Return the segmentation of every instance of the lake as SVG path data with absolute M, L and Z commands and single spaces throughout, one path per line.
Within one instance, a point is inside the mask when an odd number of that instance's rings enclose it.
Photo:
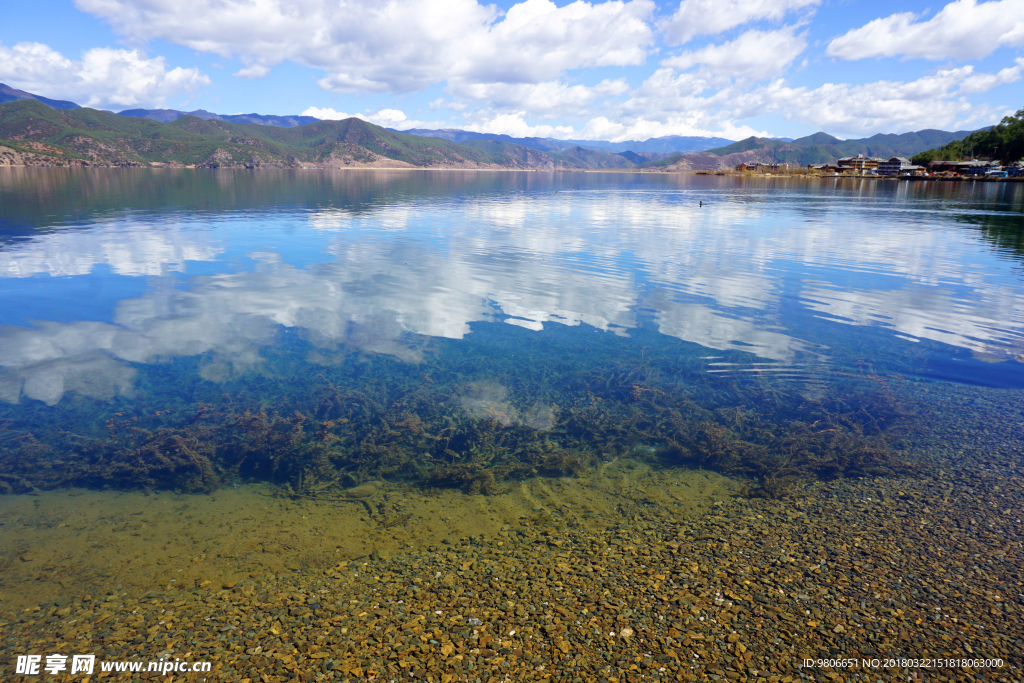
M 228 676 L 315 670 L 330 678 L 468 675 L 459 652 L 476 650 L 475 676 L 509 673 L 516 657 L 572 680 L 578 670 L 626 671 L 633 661 L 593 644 L 592 626 L 606 642 L 667 652 L 645 675 L 682 680 L 710 663 L 753 680 L 791 676 L 808 657 L 900 654 L 905 657 L 984 657 L 1020 667 L 1020 508 L 1024 490 L 1024 185 L 1000 183 L 594 173 L 418 171 L 265 171 L 0 169 L 0 494 L 0 609 L 43 608 L 19 633 L 23 643 L 71 621 L 74 608 L 97 619 L 107 601 L 108 623 L 52 639 L 53 647 L 115 654 L 149 641 L 135 612 L 238 598 L 240 629 L 277 594 L 296 629 L 357 629 L 368 591 L 383 591 L 373 629 L 407 620 L 421 588 L 433 596 L 415 644 L 453 650 L 400 665 L 412 650 L 378 638 L 373 648 L 308 649 L 308 635 L 288 642 L 303 665 L 227 657 L 283 638 L 256 624 L 239 644 L 190 645 L 197 659 L 216 651 Z M 643 585 L 604 615 L 596 585 L 614 592 L 625 576 Z M 491 605 L 529 602 L 538 590 L 576 617 Z M 518 588 L 494 587 L 534 563 L 573 575 L 523 574 Z M 543 662 L 534 662 L 524 633 L 552 639 Z M 294 607 L 314 603 L 338 621 L 323 625 Z M 165 657 L 185 646 L 161 626 Z M 794 619 L 793 648 L 771 652 Z M 915 640 L 920 621 L 948 639 Z M 1005 640 L 984 630 L 1001 621 Z

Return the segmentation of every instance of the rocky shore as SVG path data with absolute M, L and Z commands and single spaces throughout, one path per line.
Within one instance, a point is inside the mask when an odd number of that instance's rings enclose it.
M 523 518 L 487 536 L 466 537 L 390 557 L 382 552 L 322 569 L 267 575 L 256 572 L 237 582 L 149 592 L 139 597 L 112 594 L 83 596 L 66 604 L 34 607 L 2 615 L 4 667 L 12 666 L 17 654 L 94 653 L 102 660 L 208 660 L 212 674 L 185 674 L 175 680 L 261 681 L 368 680 L 633 682 L 643 680 L 793 681 L 798 680 L 1020 680 L 1024 657 L 1022 510 L 1024 477 L 993 471 L 945 473 L 917 480 L 868 479 L 808 485 L 786 501 L 731 499 L 718 501 L 707 514 L 674 516 L 635 509 L 631 518 L 600 531 L 581 531 Z M 848 660 L 845 666 L 806 667 L 805 660 Z M 972 666 L 926 666 L 932 660 L 971 660 Z M 879 660 L 879 667 L 861 666 L 864 660 Z

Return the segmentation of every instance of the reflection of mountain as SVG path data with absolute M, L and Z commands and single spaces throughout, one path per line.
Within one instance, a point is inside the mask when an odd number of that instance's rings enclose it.
M 958 221 L 976 228 L 984 240 L 988 242 L 1004 253 L 1010 254 L 1019 259 L 1024 259 L 1024 213 L 1019 206 L 1016 211 L 997 214 L 967 215 L 958 217 Z
M 237 272 L 225 263 L 218 274 L 191 278 L 186 289 L 161 288 L 120 302 L 110 322 L 55 324 L 0 329 L 0 398 L 11 401 L 22 395 L 55 404 L 67 390 L 103 398 L 132 391 L 132 364 L 207 353 L 199 375 L 216 382 L 261 364 L 260 348 L 273 342 L 283 325 L 317 347 L 309 360 L 327 365 L 340 361 L 339 348 L 394 356 L 409 364 L 423 361 L 422 337 L 459 339 L 470 333 L 472 322 L 498 318 L 527 329 L 542 330 L 545 323 L 582 324 L 621 335 L 648 323 L 662 333 L 712 349 L 748 351 L 783 368 L 842 345 L 842 337 L 808 339 L 811 316 L 857 325 L 886 327 L 910 337 L 948 343 L 990 357 L 1004 358 L 1024 347 L 1024 311 L 1013 283 L 1002 280 L 970 234 L 934 228 L 934 212 L 919 208 L 912 193 L 895 196 L 870 184 L 818 203 L 821 194 L 780 193 L 713 179 L 675 182 L 569 178 L 556 195 L 549 181 L 507 175 L 464 180 L 465 174 L 347 176 L 356 187 L 345 187 L 344 176 L 280 177 L 300 188 L 309 181 L 316 205 L 289 204 L 257 175 L 251 182 L 269 192 L 264 206 L 237 176 L 213 174 L 229 188 L 238 187 L 246 215 L 261 214 L 259 237 L 281 251 L 249 251 L 256 270 Z M 0 251 L 0 275 L 77 274 L 103 261 L 122 274 L 150 275 L 178 268 L 184 260 L 214 260 L 229 237 L 204 238 L 208 223 L 175 220 L 176 213 L 163 213 L 163 222 L 106 223 L 96 228 L 45 234 Z M 296 245 L 330 259 L 299 267 L 289 263 L 287 249 Z
M 227 212 L 264 213 L 301 207 L 316 209 L 337 208 L 353 216 L 378 210 L 390 202 L 403 202 L 426 197 L 438 191 L 438 181 L 428 182 L 418 173 L 378 170 L 311 173 L 287 170 L 277 171 L 269 170 L 256 174 L 226 170 L 168 169 L 138 170 L 128 173 L 119 170 L 93 169 L 86 173 L 72 169 L 43 169 L 3 168 L 0 177 L 0 245 L 19 235 L 35 234 L 40 230 L 81 224 L 84 216 L 92 223 L 110 217 L 122 218 L 125 214 L 166 217 L 187 208 L 190 218 Z M 472 195 L 497 189 L 498 174 L 445 173 L 444 185 L 452 190 Z

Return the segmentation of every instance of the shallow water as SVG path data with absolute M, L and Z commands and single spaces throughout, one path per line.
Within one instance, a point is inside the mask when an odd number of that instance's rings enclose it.
M 984 445 L 955 437 L 957 420 L 979 423 L 981 414 L 1024 426 L 1024 237 L 1024 186 L 1017 184 L 761 179 L 644 174 L 3 169 L 0 173 L 0 467 L 9 554 L 3 589 L 12 593 L 32 578 L 22 565 L 47 562 L 71 594 L 80 548 L 57 552 L 71 525 L 81 542 L 114 523 L 140 557 L 157 538 L 196 537 L 195 516 L 289 520 L 301 503 L 322 504 L 353 534 L 289 554 L 237 549 L 219 566 L 209 551 L 189 553 L 189 579 L 255 566 L 275 573 L 318 564 L 324 553 L 356 557 L 477 533 L 496 533 L 506 522 L 541 514 L 542 525 L 570 513 L 599 526 L 630 519 L 636 505 L 667 510 L 711 503 L 710 495 L 671 494 L 714 476 L 716 495 L 783 497 L 812 481 L 858 477 L 912 477 L 960 462 L 1019 467 L 1024 431 L 1005 428 Z M 162 555 L 109 582 L 163 585 L 176 558 Z M 149 496 L 169 508 L 160 520 L 131 525 Z M 69 523 L 79 495 L 102 512 Z M 454 510 L 463 523 L 447 524 L 441 510 Z M 571 486 L 560 496 L 537 487 Z

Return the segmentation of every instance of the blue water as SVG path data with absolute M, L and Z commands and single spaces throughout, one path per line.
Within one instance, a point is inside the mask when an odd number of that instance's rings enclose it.
M 263 408 L 311 391 L 312 376 L 350 387 L 412 379 L 450 388 L 450 410 L 503 424 L 526 425 L 552 404 L 563 420 L 573 395 L 573 378 L 604 363 L 653 362 L 643 376 L 622 377 L 607 397 L 627 403 L 656 390 L 712 401 L 692 387 L 752 385 L 805 398 L 847 393 L 851 385 L 881 378 L 1017 389 L 1024 387 L 1024 185 L 983 183 L 922 183 L 833 179 L 813 181 L 643 174 L 403 172 L 283 172 L 5 169 L 0 171 L 0 392 L 4 418 L 24 429 L 61 430 L 62 420 L 101 424 L 116 411 L 149 415 L 164 408 L 180 411 L 230 394 Z M 730 399 L 718 397 L 709 409 L 727 408 Z

